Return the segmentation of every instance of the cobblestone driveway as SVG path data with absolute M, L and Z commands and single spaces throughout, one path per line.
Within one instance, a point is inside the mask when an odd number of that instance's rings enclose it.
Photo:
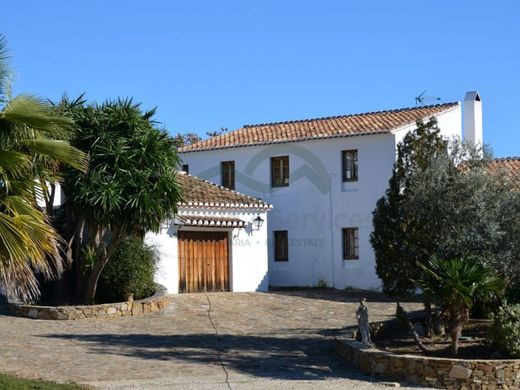
M 25 377 L 87 383 L 106 388 L 131 389 L 202 388 L 259 388 L 376 388 L 380 385 L 357 380 L 369 380 L 347 366 L 333 354 L 331 336 L 341 328 L 355 323 L 356 298 L 342 292 L 322 292 L 311 290 L 268 293 L 230 293 L 186 294 L 172 296 L 170 305 L 165 311 L 140 317 L 105 320 L 55 321 L 33 320 L 0 315 L 0 371 Z M 371 320 L 386 319 L 394 313 L 395 305 L 369 297 Z M 420 308 L 419 304 L 408 304 L 408 310 Z

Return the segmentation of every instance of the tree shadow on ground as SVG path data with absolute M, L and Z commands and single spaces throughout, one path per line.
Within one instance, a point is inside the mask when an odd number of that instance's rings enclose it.
M 290 296 L 303 298 L 324 300 L 348 303 L 357 303 L 361 298 L 365 298 L 370 302 L 380 302 L 382 303 L 395 302 L 395 299 L 376 291 L 339 290 L 330 288 L 303 288 L 300 287 L 296 288 L 271 288 L 269 292 L 271 294 Z M 414 299 L 409 300 L 414 302 Z
M 6 297 L 0 293 L 0 315 L 7 314 L 8 305 L 8 301 Z
M 316 380 L 335 378 L 367 379 L 366 377 L 353 371 L 341 358 L 335 355 L 333 341 L 308 330 L 293 330 L 293 335 L 236 335 L 224 334 L 217 336 L 212 334 L 164 335 L 138 334 L 121 335 L 117 334 L 50 334 L 41 336 L 63 340 L 75 340 L 89 344 L 90 352 L 94 354 L 113 354 L 149 360 L 170 361 L 180 360 L 203 364 L 219 364 L 216 351 L 219 350 L 223 364 L 229 369 L 252 376 L 275 379 L 306 380 Z

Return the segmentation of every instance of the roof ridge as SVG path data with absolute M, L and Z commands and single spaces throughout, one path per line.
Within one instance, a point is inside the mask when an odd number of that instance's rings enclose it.
M 459 104 L 459 102 L 446 102 L 448 103 L 443 103 L 424 106 L 416 107 L 408 107 L 393 109 L 382 110 L 340 115 L 320 117 L 303 119 L 295 120 L 281 121 L 269 122 L 254 124 L 246 124 L 241 127 L 243 128 L 250 128 L 266 126 L 278 125 L 283 124 L 302 123 L 315 121 L 335 119 L 369 115 L 389 113 L 402 112 L 423 109 L 428 109 L 441 107 L 446 106 L 454 106 Z M 241 129 L 237 129 L 236 131 Z
M 504 157 L 499 157 L 493 158 L 493 161 L 501 161 L 516 160 L 520 160 L 520 156 L 508 156 Z
M 251 196 L 235 190 L 233 190 L 218 184 L 197 176 L 189 174 L 182 170 L 182 174 L 187 176 L 201 181 L 205 183 L 218 188 L 222 190 L 236 194 L 255 201 L 260 202 L 266 205 L 269 205 L 269 203 L 260 198 L 253 197 Z

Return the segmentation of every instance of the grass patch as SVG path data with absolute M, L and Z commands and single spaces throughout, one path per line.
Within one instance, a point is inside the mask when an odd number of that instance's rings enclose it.
M 29 380 L 16 377 L 9 375 L 4 374 L 0 374 L 0 389 L 19 390 L 86 390 L 89 388 L 87 387 L 74 384 L 61 384 L 53 382 L 44 381 L 40 380 Z

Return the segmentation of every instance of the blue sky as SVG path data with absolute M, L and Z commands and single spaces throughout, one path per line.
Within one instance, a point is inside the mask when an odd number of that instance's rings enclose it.
M 19 0 L 3 3 L 0 32 L 7 36 L 15 74 L 14 93 L 29 92 L 56 100 L 65 92 L 73 98 L 85 91 L 90 100 L 102 101 L 107 98 L 132 97 L 146 108 L 158 107 L 157 119 L 171 132 L 204 132 L 224 127 L 235 129 L 244 124 L 317 117 L 413 106 L 415 96 L 426 89 L 428 95 L 441 97 L 443 102 L 462 100 L 466 91 L 478 89 L 483 99 L 485 142 L 491 144 L 497 156 L 520 155 L 520 126 L 518 116 L 520 104 L 520 0 L 485 1 L 374 1 L 318 0 L 150 1 L 122 0 L 56 1 Z

